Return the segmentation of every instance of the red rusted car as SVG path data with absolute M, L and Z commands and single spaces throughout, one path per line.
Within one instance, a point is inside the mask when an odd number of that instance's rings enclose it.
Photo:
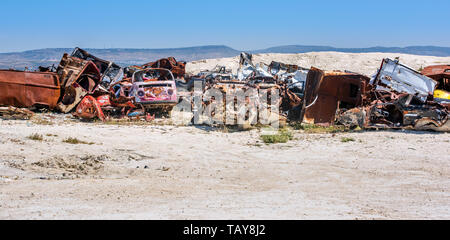
M 45 107 L 52 109 L 56 108 L 61 91 L 59 77 L 56 73 L 46 72 L 29 72 L 9 70 L 0 70 L 0 106 L 10 106 L 26 108 Z

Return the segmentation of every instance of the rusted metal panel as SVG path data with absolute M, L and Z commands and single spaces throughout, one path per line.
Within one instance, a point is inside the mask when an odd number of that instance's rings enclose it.
M 175 78 L 182 79 L 184 79 L 186 63 L 187 62 L 177 62 L 175 58 L 173 57 L 167 57 L 169 58 L 164 58 L 154 62 L 152 62 L 142 65 L 143 68 L 162 68 L 167 69 L 171 71 Z
M 339 71 L 325 72 L 316 68 L 311 68 L 308 74 L 305 90 L 305 94 L 303 103 L 303 107 L 301 115 L 301 121 L 312 124 L 325 125 L 333 125 L 337 111 L 341 109 L 350 109 L 362 105 L 363 100 L 363 96 L 366 91 L 369 80 L 369 78 L 359 74 Z
M 421 73 L 424 75 L 429 76 L 442 75 L 440 74 L 450 77 L 450 65 L 435 65 L 431 66 L 428 66 L 423 69 Z
M 57 74 L 53 73 L 27 72 L 20 71 L 0 70 L 0 105 L 28 108 L 36 106 L 45 106 L 51 109 L 56 107 L 60 94 L 60 89 L 59 78 Z
M 369 80 L 369 78 L 362 75 L 352 73 L 342 72 L 332 71 L 334 72 L 325 72 L 324 80 L 322 82 L 319 89 L 319 94 L 337 97 L 339 101 L 347 104 L 356 106 L 361 104 L 362 98 L 362 94 L 364 93 L 364 89 Z
M 304 121 L 303 122 L 311 124 L 324 125 L 330 125 L 334 122 L 336 111 L 338 108 L 338 101 L 337 97 L 324 95 L 319 94 L 316 103 L 306 110 L 304 117 Z
M 64 87 L 68 86 L 75 82 L 80 75 L 82 70 L 84 69 L 88 62 L 88 61 L 83 60 L 75 57 L 70 57 L 66 52 L 63 56 L 57 69 L 57 72 L 60 77 L 61 86 Z
M 101 79 L 101 75 L 97 67 L 93 62 L 73 57 L 68 56 L 68 54 L 64 54 L 57 71 L 60 76 L 60 78 L 62 89 L 62 96 L 58 106 L 59 110 L 65 113 L 72 111 L 82 100 L 87 94 L 92 94 L 97 88 Z
M 92 119 L 96 117 L 98 117 L 100 120 L 105 121 L 105 116 L 98 101 L 94 97 L 90 96 L 86 96 L 80 103 L 78 106 L 74 115 L 84 119 Z
M 317 101 L 318 97 L 318 89 L 322 80 L 323 80 L 324 73 L 322 70 L 312 67 L 308 73 L 305 88 L 302 107 L 300 116 L 299 121 L 302 122 L 304 121 L 306 111 Z
M 422 72 L 422 74 L 433 79 L 437 81 L 438 83 L 437 89 L 439 89 L 450 92 L 450 65 L 437 65 L 433 66 L 429 66 L 424 68 Z

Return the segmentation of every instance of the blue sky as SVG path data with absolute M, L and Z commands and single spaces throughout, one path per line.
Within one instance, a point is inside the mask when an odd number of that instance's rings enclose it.
M 210 0 L 170 1 L 118 0 L 38 0 L 2 0 L 0 19 L 0 52 L 20 51 L 33 49 L 58 47 L 109 48 L 170 48 L 209 45 L 227 45 L 239 50 L 252 50 L 281 45 L 299 44 L 304 45 L 322 45 L 342 47 L 400 46 L 421 45 L 450 46 L 449 18 L 450 0 L 390 1 L 381 0 L 367 1 L 342 0 L 338 1 L 313 0 L 309 1 L 291 0 L 226 0 L 222 1 Z

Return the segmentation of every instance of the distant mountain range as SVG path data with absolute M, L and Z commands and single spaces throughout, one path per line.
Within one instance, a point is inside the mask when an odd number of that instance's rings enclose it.
M 336 52 L 353 53 L 369 53 L 373 52 L 396 53 L 400 53 L 417 55 L 434 56 L 446 57 L 450 56 L 450 47 L 423 46 L 397 47 L 381 47 L 359 48 L 338 48 L 326 46 L 313 46 L 291 45 L 286 46 L 281 46 L 269 48 L 261 50 L 253 51 L 256 53 L 296 53 L 315 52 L 332 51 Z
M 122 49 L 118 48 L 110 49 L 85 49 L 94 55 L 107 60 L 113 61 L 122 66 L 126 66 L 145 63 L 166 57 L 172 56 L 181 61 L 194 61 L 204 59 L 231 57 L 237 56 L 241 51 L 226 46 L 216 45 L 211 46 L 205 46 L 182 48 L 152 49 Z M 337 48 L 326 46 L 315 46 L 290 45 L 286 46 L 281 46 L 247 52 L 254 53 L 296 53 L 317 52 L 330 51 L 350 53 L 364 53 L 375 52 L 398 53 L 435 56 L 450 56 L 450 47 L 420 46 L 402 47 L 382 47 L 360 48 Z M 43 49 L 20 52 L 8 53 L 0 53 L 0 69 L 5 69 L 12 68 L 22 70 L 26 67 L 49 66 L 58 64 L 64 52 L 71 53 L 72 49 L 66 48 L 50 48 L 48 49 Z
M 231 48 L 224 46 L 202 46 L 198 47 L 162 49 L 122 49 L 118 48 L 110 49 L 84 49 L 98 57 L 106 60 L 113 61 L 120 65 L 125 66 L 147 63 L 162 58 L 172 56 L 181 61 L 193 61 L 203 59 L 215 58 L 232 57 L 239 55 L 240 52 Z M 64 53 L 71 53 L 74 49 L 64 48 L 52 48 L 48 49 L 43 49 L 20 52 L 8 53 L 0 53 L 0 69 L 11 68 L 21 70 L 25 67 L 50 66 L 53 64 L 57 65 Z

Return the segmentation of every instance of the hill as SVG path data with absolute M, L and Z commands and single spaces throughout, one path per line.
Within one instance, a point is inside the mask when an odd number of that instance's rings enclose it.
M 435 56 L 446 57 L 450 56 L 450 47 L 423 46 L 397 47 L 381 47 L 359 48 L 338 48 L 326 46 L 314 46 L 292 45 L 287 45 L 285 46 L 281 46 L 264 49 L 260 50 L 252 51 L 254 53 L 296 53 L 319 52 L 332 52 L 355 53 L 372 53 L 376 52 L 389 53 L 398 53 L 418 55 Z
M 201 46 L 199 47 L 178 48 L 158 49 L 85 49 L 94 55 L 104 59 L 113 61 L 123 66 L 142 64 L 162 58 L 172 56 L 181 61 L 193 61 L 202 59 L 217 58 L 232 57 L 237 55 L 241 52 L 225 46 Z M 51 49 L 43 49 L 11 53 L 0 53 L 0 69 L 13 68 L 21 70 L 25 67 L 30 66 L 34 67 L 41 66 L 50 66 L 53 64 L 58 64 L 61 58 L 64 53 L 71 53 L 72 49 L 70 48 L 53 48 Z
M 165 57 L 174 56 L 177 60 L 190 62 L 205 59 L 212 59 L 233 57 L 238 56 L 241 51 L 222 45 L 213 45 L 209 46 L 204 46 L 181 48 L 151 49 L 127 49 L 123 48 L 105 49 L 85 49 L 93 54 L 104 59 L 113 61 L 123 66 L 126 66 L 145 63 Z M 383 47 L 361 48 L 338 48 L 325 46 L 286 45 L 288 46 L 280 46 L 259 50 L 247 51 L 253 53 L 286 53 L 293 54 L 315 52 L 331 52 L 354 53 L 398 53 L 429 56 L 435 56 L 446 57 L 450 56 L 450 47 L 420 46 L 402 47 Z M 70 53 L 73 48 L 50 48 L 48 49 L 43 49 L 9 53 L 0 53 L 0 69 L 5 69 L 12 68 L 22 70 L 26 67 L 49 66 L 58 64 L 64 52 Z

